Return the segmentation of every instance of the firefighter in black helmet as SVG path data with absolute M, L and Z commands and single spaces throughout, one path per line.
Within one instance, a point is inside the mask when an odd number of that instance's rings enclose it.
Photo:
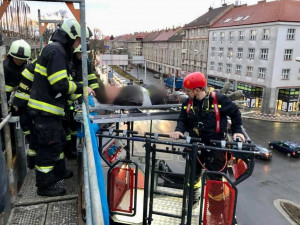
M 184 80 L 184 87 L 187 94 L 195 97 L 192 99 L 188 99 L 183 103 L 181 112 L 177 122 L 177 125 L 174 132 L 170 133 L 170 138 L 177 139 L 184 136 L 185 131 L 189 132 L 189 135 L 193 137 L 200 137 L 205 145 L 211 145 L 210 140 L 221 140 L 226 138 L 227 126 L 227 115 L 231 118 L 232 125 L 231 125 L 234 141 L 238 136 L 244 143 L 245 139 L 241 127 L 242 123 L 241 114 L 237 106 L 226 96 L 220 93 L 215 92 L 211 94 L 207 94 L 205 90 L 206 84 L 206 78 L 201 72 L 195 72 L 186 76 Z M 226 172 L 227 166 L 227 160 L 226 153 L 223 152 L 213 151 L 208 152 L 203 150 L 199 156 L 198 154 L 198 163 L 196 165 L 196 179 L 194 183 L 194 192 L 193 209 L 198 205 L 200 194 L 200 186 L 201 184 L 200 179 L 202 168 L 212 171 Z M 218 177 L 211 178 L 218 181 L 219 177 Z M 211 196 L 209 197 L 213 198 L 216 196 Z
M 65 110 L 69 96 L 73 94 L 79 94 L 83 92 L 83 88 L 82 84 L 70 80 L 68 76 L 69 72 L 69 64 L 73 51 L 80 43 L 81 38 L 80 25 L 75 19 L 65 19 L 61 27 L 54 32 L 51 39 L 52 43 L 45 46 L 37 60 L 34 72 L 34 77 L 30 97 L 28 103 L 28 110 L 34 119 L 34 136 L 36 152 L 35 164 L 36 178 L 37 194 L 45 196 L 55 196 L 64 195 L 66 191 L 59 181 L 66 179 L 72 176 L 72 171 L 66 171 L 63 150 L 66 139 L 66 134 L 62 125 L 61 119 L 65 116 Z M 88 88 L 88 94 L 93 93 L 92 89 Z

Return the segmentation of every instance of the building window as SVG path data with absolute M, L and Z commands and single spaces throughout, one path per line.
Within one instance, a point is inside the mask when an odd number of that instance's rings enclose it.
M 243 56 L 243 48 L 238 48 L 237 57 L 238 58 L 242 58 Z
M 215 47 L 211 47 L 211 56 L 214 56 L 215 52 Z
M 234 38 L 234 31 L 230 31 L 229 34 L 229 40 L 233 40 Z
M 288 29 L 287 34 L 287 40 L 294 40 L 295 38 L 295 29 Z
M 224 48 L 222 47 L 220 47 L 219 50 L 219 56 L 222 57 L 224 52 Z
M 223 63 L 222 65 L 222 63 L 218 63 L 218 71 L 221 72 L 222 72 Z
M 252 77 L 253 69 L 253 67 L 251 66 L 247 66 L 247 71 L 246 76 L 251 77 Z
M 227 55 L 229 58 L 233 56 L 233 48 L 228 48 Z
M 256 30 L 250 30 L 250 40 L 256 40 Z
M 244 38 L 244 31 L 239 31 L 239 40 L 243 40 Z
M 268 49 L 260 49 L 260 59 L 267 60 L 268 58 Z
M 231 73 L 232 69 L 232 64 L 227 64 L 226 69 L 226 73 Z
M 300 70 L 299 68 L 298 75 L 298 79 L 300 79 Z
M 290 69 L 282 69 L 281 79 L 284 80 L 288 80 L 289 79 Z
M 264 40 L 268 40 L 270 36 L 270 29 L 263 29 L 263 35 L 262 39 Z
M 215 63 L 214 62 L 210 62 L 210 70 L 214 70 L 214 67 Z
M 291 60 L 292 59 L 292 55 L 293 49 L 285 49 L 284 56 L 284 60 Z
M 242 66 L 240 65 L 236 65 L 236 74 L 241 74 L 241 72 Z
M 259 70 L 258 78 L 265 79 L 266 73 L 266 68 L 264 68 L 260 67 Z
M 248 51 L 248 58 L 250 59 L 254 59 L 255 51 L 255 49 L 253 48 L 249 48 Z
M 216 39 L 216 32 L 213 32 L 212 35 L 212 40 L 215 41 Z
M 220 41 L 225 40 L 225 33 L 224 32 L 220 32 L 220 40 L 222 40 Z

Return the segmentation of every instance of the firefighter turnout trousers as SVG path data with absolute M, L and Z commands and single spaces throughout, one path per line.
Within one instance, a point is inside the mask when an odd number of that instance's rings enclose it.
M 36 186 L 40 188 L 46 188 L 60 180 L 62 180 L 66 173 L 65 161 L 63 152 L 66 139 L 66 134 L 61 121 L 60 117 L 56 117 L 44 116 L 40 115 L 34 118 L 34 139 L 36 151 L 35 165 L 36 177 Z

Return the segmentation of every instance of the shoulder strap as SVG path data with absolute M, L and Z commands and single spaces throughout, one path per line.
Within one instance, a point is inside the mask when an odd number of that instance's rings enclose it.
M 216 93 L 214 90 L 212 93 L 211 91 L 211 96 L 213 99 L 214 110 L 216 118 L 216 133 L 219 133 L 220 131 L 220 113 L 218 105 L 218 101 L 217 98 Z

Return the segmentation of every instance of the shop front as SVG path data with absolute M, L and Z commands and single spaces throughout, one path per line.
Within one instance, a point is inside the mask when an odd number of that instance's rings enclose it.
M 262 100 L 263 88 L 261 87 L 243 83 L 239 82 L 237 84 L 237 90 L 242 90 L 244 95 L 244 100 L 246 101 L 245 105 L 250 108 L 261 108 L 262 106 Z
M 299 107 L 300 89 L 298 88 L 292 88 L 290 89 L 279 89 L 277 101 L 277 110 L 283 111 L 284 112 L 295 112 L 300 110 Z

